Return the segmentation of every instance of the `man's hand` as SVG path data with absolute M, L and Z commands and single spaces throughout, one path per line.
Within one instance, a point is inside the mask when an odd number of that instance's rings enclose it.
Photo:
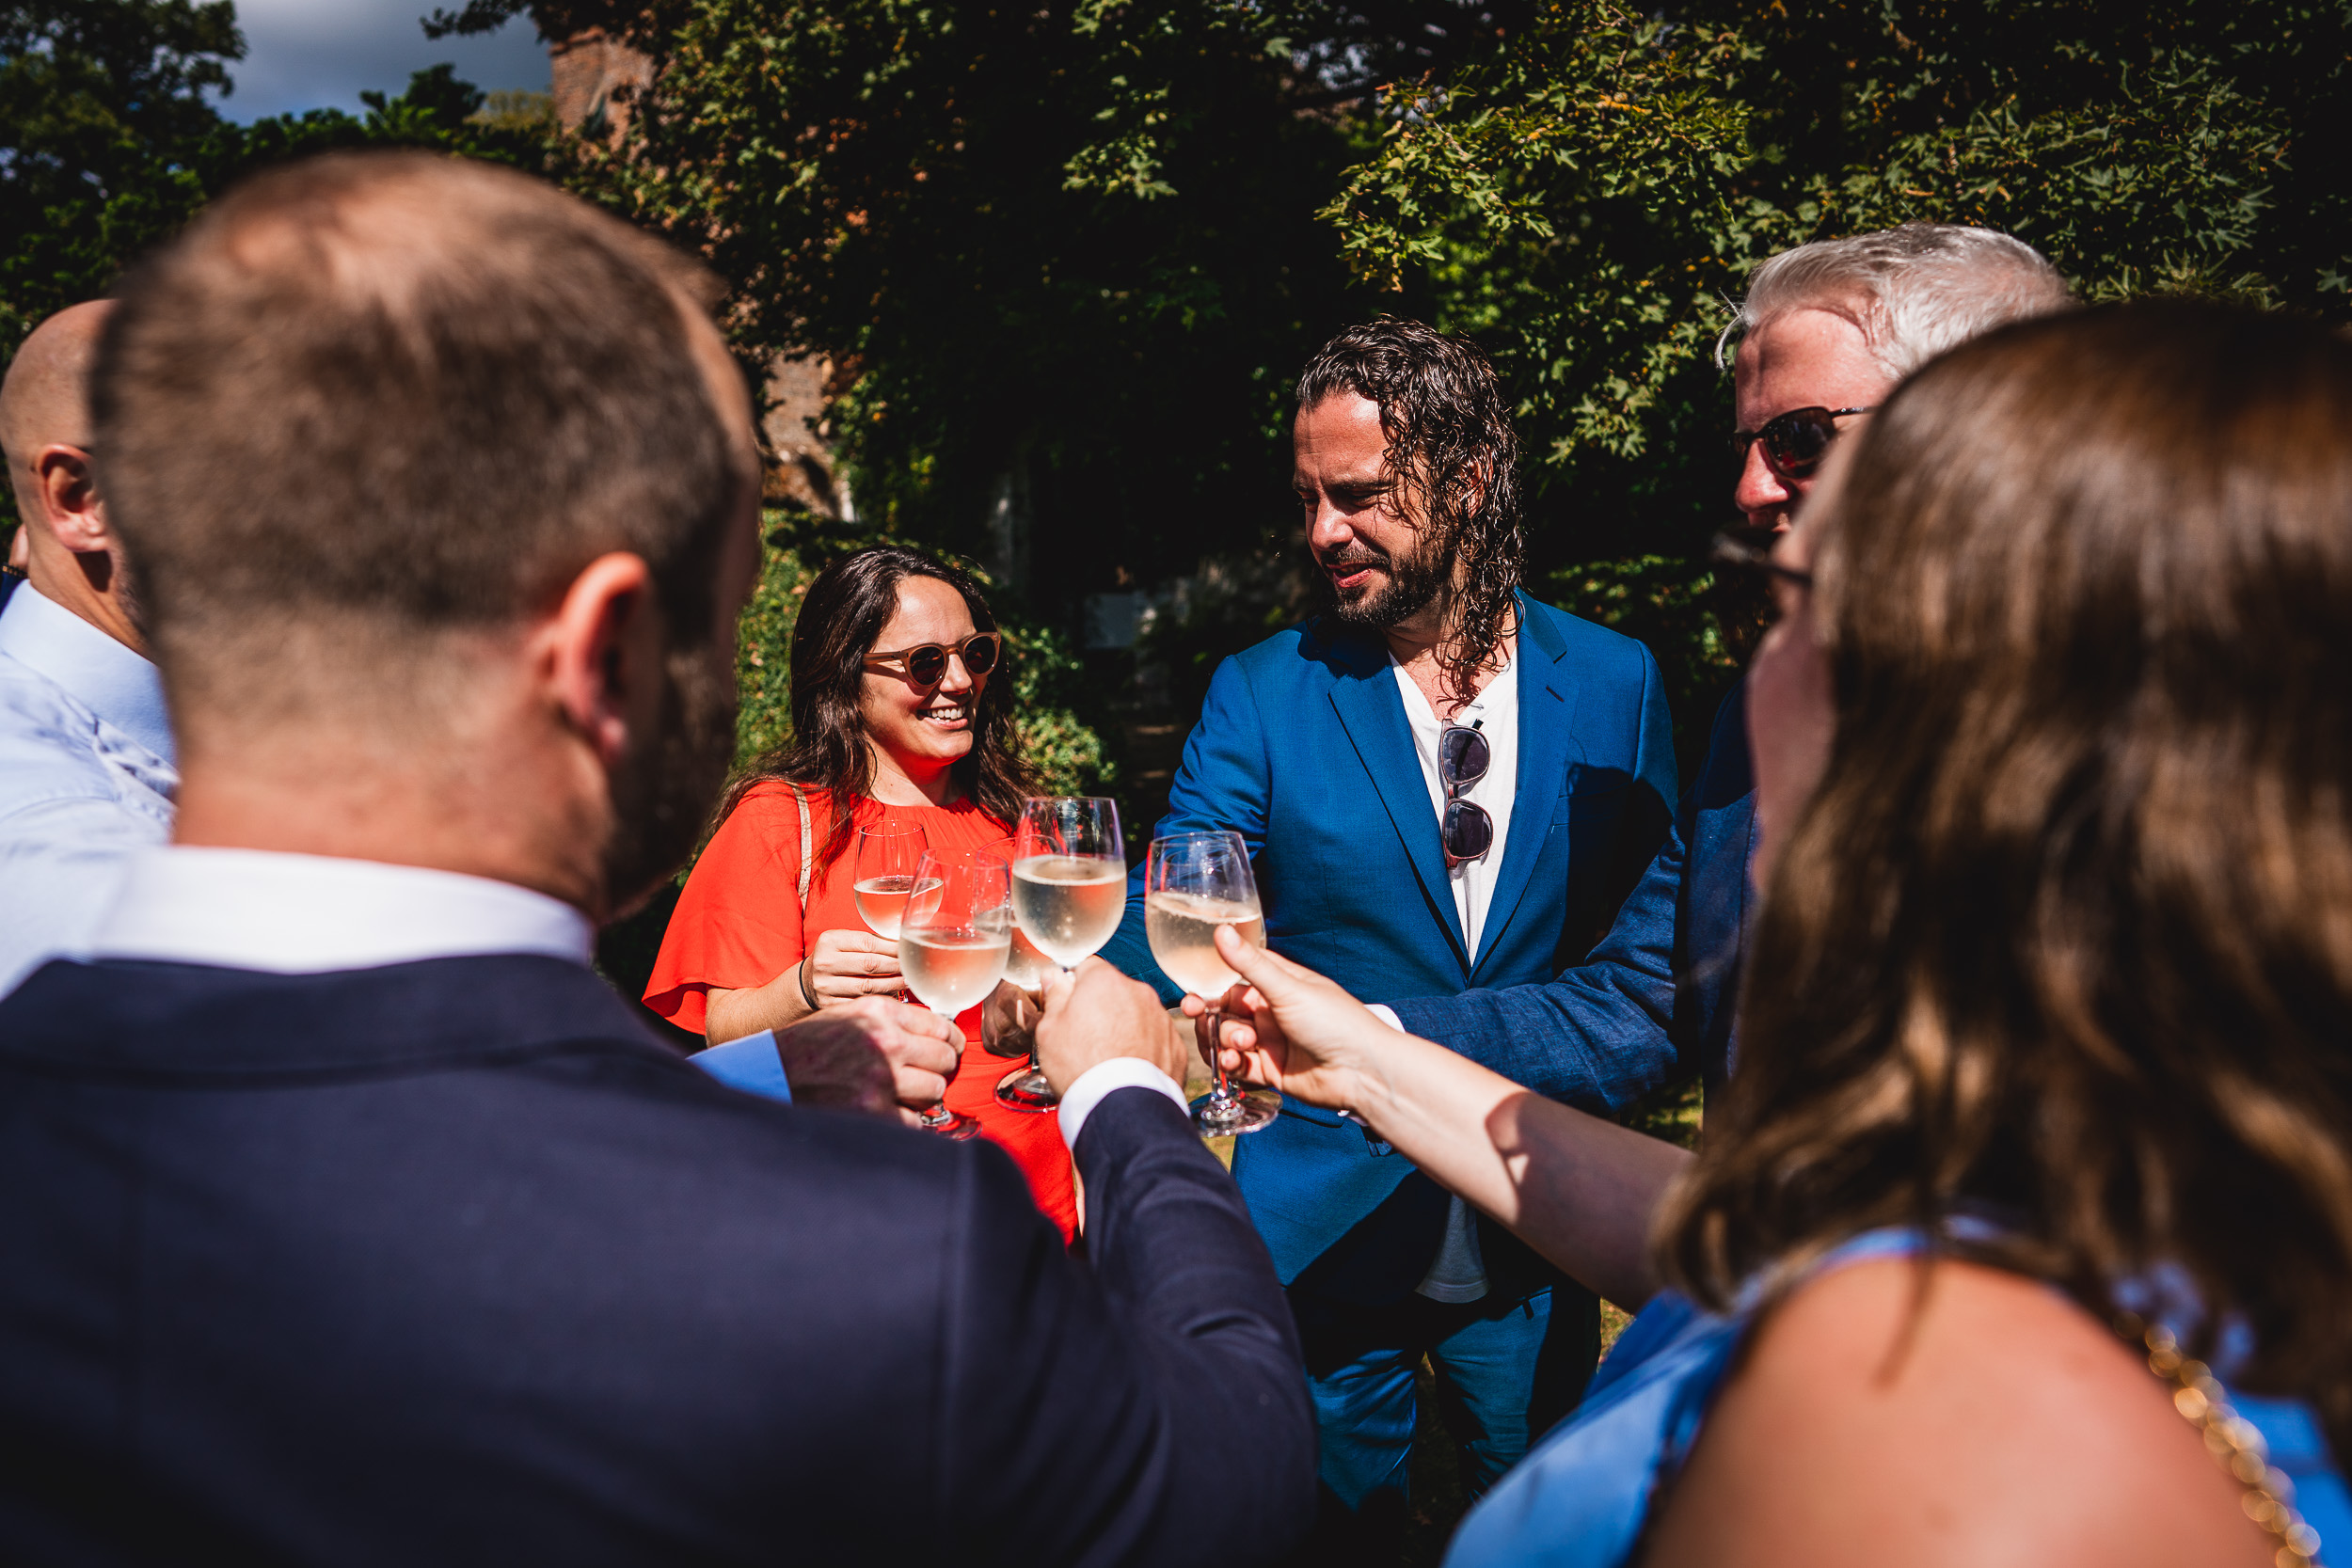
M 926 1009 L 877 996 L 827 1008 L 777 1034 L 779 1054 L 796 1103 L 858 1110 L 876 1115 L 897 1114 L 912 1123 L 919 1111 L 939 1101 L 961 1054 L 962 1037 L 952 1022 Z
M 1181 1086 L 1184 1079 L 1183 1049 L 1153 990 L 1128 978 L 1102 959 L 1089 958 L 1073 974 L 1049 980 L 1044 1016 L 1035 1029 L 1041 1066 L 1057 1091 L 1063 1091 L 1089 1068 L 1117 1057 L 1135 1057 L 1159 1068 Z
M 1334 982 L 1275 953 L 1242 942 L 1230 927 L 1218 927 L 1215 939 L 1218 954 L 1244 980 L 1225 997 L 1221 1046 L 1226 1070 L 1238 1071 L 1251 1082 L 1276 1086 L 1285 1095 L 1328 1108 L 1361 1109 L 1365 1076 L 1378 1075 L 1385 1046 L 1409 1038 L 1382 1022 Z M 1205 1011 L 1195 997 L 1184 998 L 1184 1012 L 1199 1021 Z

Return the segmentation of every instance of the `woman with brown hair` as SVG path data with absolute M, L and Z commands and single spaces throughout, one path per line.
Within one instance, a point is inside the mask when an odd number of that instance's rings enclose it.
M 1579 1410 L 1464 1522 L 1454 1565 L 1862 1563 L 2287 1564 L 2352 1557 L 2352 1503 L 2336 1459 L 2352 1436 L 2352 695 L 2339 662 L 2352 617 L 2352 344 L 2301 322 L 2206 306 L 2137 304 L 2011 326 L 1928 365 L 1844 449 L 1772 565 L 1782 613 L 1749 677 L 1765 899 L 1741 1010 L 1740 1066 L 1698 1158 L 1531 1095 L 1449 1053 L 1386 1028 L 1321 979 L 1264 953 L 1227 954 L 1261 993 L 1249 1065 L 1287 1093 L 1338 1106 L 1613 1300 L 1641 1307 Z
M 860 550 L 825 568 L 807 588 L 790 646 L 792 741 L 757 760 L 723 798 L 720 825 L 692 870 L 670 922 L 644 999 L 655 1012 L 718 1043 L 791 1023 L 826 1006 L 899 991 L 898 942 L 867 927 L 855 895 L 859 834 L 892 835 L 935 850 L 988 849 L 1007 838 L 1032 782 L 1016 748 L 1004 642 L 978 586 L 955 567 L 915 550 L 893 546 Z M 977 1006 L 959 1019 L 966 1037 L 964 1066 L 947 1085 L 946 1107 L 1009 1149 L 1024 1171 L 1041 1209 L 1073 1237 L 1077 1214 L 1070 1162 L 1056 1116 L 1006 1110 L 992 1091 L 1007 1064 L 979 1047 Z

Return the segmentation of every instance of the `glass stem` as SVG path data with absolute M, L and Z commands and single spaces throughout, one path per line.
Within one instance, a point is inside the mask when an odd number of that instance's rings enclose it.
M 1224 1067 L 1221 1030 L 1224 1020 L 1223 1010 L 1212 1008 L 1206 1014 L 1212 1049 L 1213 1087 L 1208 1102 L 1219 1114 L 1232 1106 L 1239 1097 L 1228 1069 Z
M 926 1130 L 936 1131 L 952 1123 L 953 1116 L 946 1106 L 943 1099 L 919 1114 L 918 1125 Z M 910 989 L 901 988 L 899 994 L 910 1003 L 917 1003 L 935 1016 L 943 1016 L 934 1008 L 914 997 Z
M 1038 1053 L 1034 1027 L 1029 1034 L 1032 1041 L 1027 1057 L 1027 1069 L 1030 1073 L 1042 1076 L 1041 1062 Z M 1074 972 L 1072 969 L 1065 967 L 1060 970 L 1065 976 Z

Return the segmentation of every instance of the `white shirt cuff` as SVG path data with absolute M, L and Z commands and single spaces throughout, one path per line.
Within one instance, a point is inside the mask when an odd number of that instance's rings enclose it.
M 1128 1086 L 1151 1089 L 1166 1095 L 1179 1109 L 1189 1115 L 1189 1106 L 1180 1086 L 1159 1069 L 1137 1057 L 1117 1057 L 1098 1064 L 1083 1072 L 1061 1095 L 1058 1118 L 1062 1138 L 1073 1154 L 1086 1119 L 1105 1097 Z
M 1390 1006 L 1382 1004 L 1368 1004 L 1365 1008 L 1391 1027 L 1403 1032 L 1403 1027 L 1400 1018 Z

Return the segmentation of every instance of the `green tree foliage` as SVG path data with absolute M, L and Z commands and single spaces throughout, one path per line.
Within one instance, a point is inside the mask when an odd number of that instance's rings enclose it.
M 1297 73 L 1250 9 L 1217 0 L 1143 6 L 1080 0 L 1036 5 L 924 5 L 897 0 L 703 0 L 649 38 L 660 72 L 621 147 L 596 169 L 607 199 L 702 248 L 737 288 L 735 331 L 746 352 L 830 355 L 844 388 L 833 424 L 861 513 L 904 534 L 980 555 L 995 499 L 1032 521 L 1033 594 L 1041 603 L 1188 570 L 1204 552 L 1262 546 L 1287 520 L 1279 458 L 1285 372 L 1351 311 L 1346 276 L 1305 194 L 1327 188 L 1357 150 L 1343 123 L 1292 106 Z
M 2352 314 L 2344 216 L 2352 183 L 2334 156 L 2352 106 L 2345 77 L 2352 10 L 2278 0 L 2220 8 L 2185 0 L 2132 9 L 2088 0 L 1905 0 L 1764 8 L 1706 0 L 1658 14 L 1602 0 L 1552 0 L 1500 50 L 1450 74 L 1391 84 L 1380 96 L 1378 150 L 1351 169 L 1325 214 L 1354 264 L 1368 277 L 1427 292 L 1440 319 L 1480 333 L 1506 366 L 1535 468 L 1532 562 L 1553 598 L 1649 636 L 1679 694 L 1686 764 L 1709 703 L 1741 661 L 1754 629 L 1753 602 L 1705 569 L 1699 546 L 1728 511 L 1727 388 L 1712 350 L 1744 275 L 1764 257 L 1802 242 L 1920 219 L 1977 223 L 2015 233 L 2045 251 L 2090 298 L 2165 289 L 2230 293 L 2341 319 Z
M 546 163 L 544 132 L 499 129 L 471 120 L 484 98 L 444 63 L 416 74 L 400 97 L 363 93 L 365 118 L 325 109 L 239 126 L 221 118 L 209 96 L 229 91 L 228 65 L 245 53 L 230 0 L 28 0 L 0 8 L 0 128 L 11 155 L 0 161 L 0 349 L 10 351 L 40 318 L 68 304 L 102 293 L 129 261 L 182 226 L 203 202 L 253 168 L 330 148 L 415 145 L 538 167 Z
M 0 7 L 0 144 L 10 150 L 0 161 L 0 356 L 8 355 L 39 321 L 66 305 L 103 294 L 130 261 L 180 228 L 207 200 L 254 168 L 337 147 L 418 146 L 537 167 L 547 166 L 548 139 L 543 124 L 488 126 L 475 118 L 485 100 L 445 63 L 415 74 L 404 95 L 364 94 L 364 118 L 325 109 L 238 126 L 219 116 L 212 98 L 229 91 L 228 66 L 245 52 L 230 0 L 21 0 Z M 0 548 L 15 527 L 13 498 L 0 484 Z

